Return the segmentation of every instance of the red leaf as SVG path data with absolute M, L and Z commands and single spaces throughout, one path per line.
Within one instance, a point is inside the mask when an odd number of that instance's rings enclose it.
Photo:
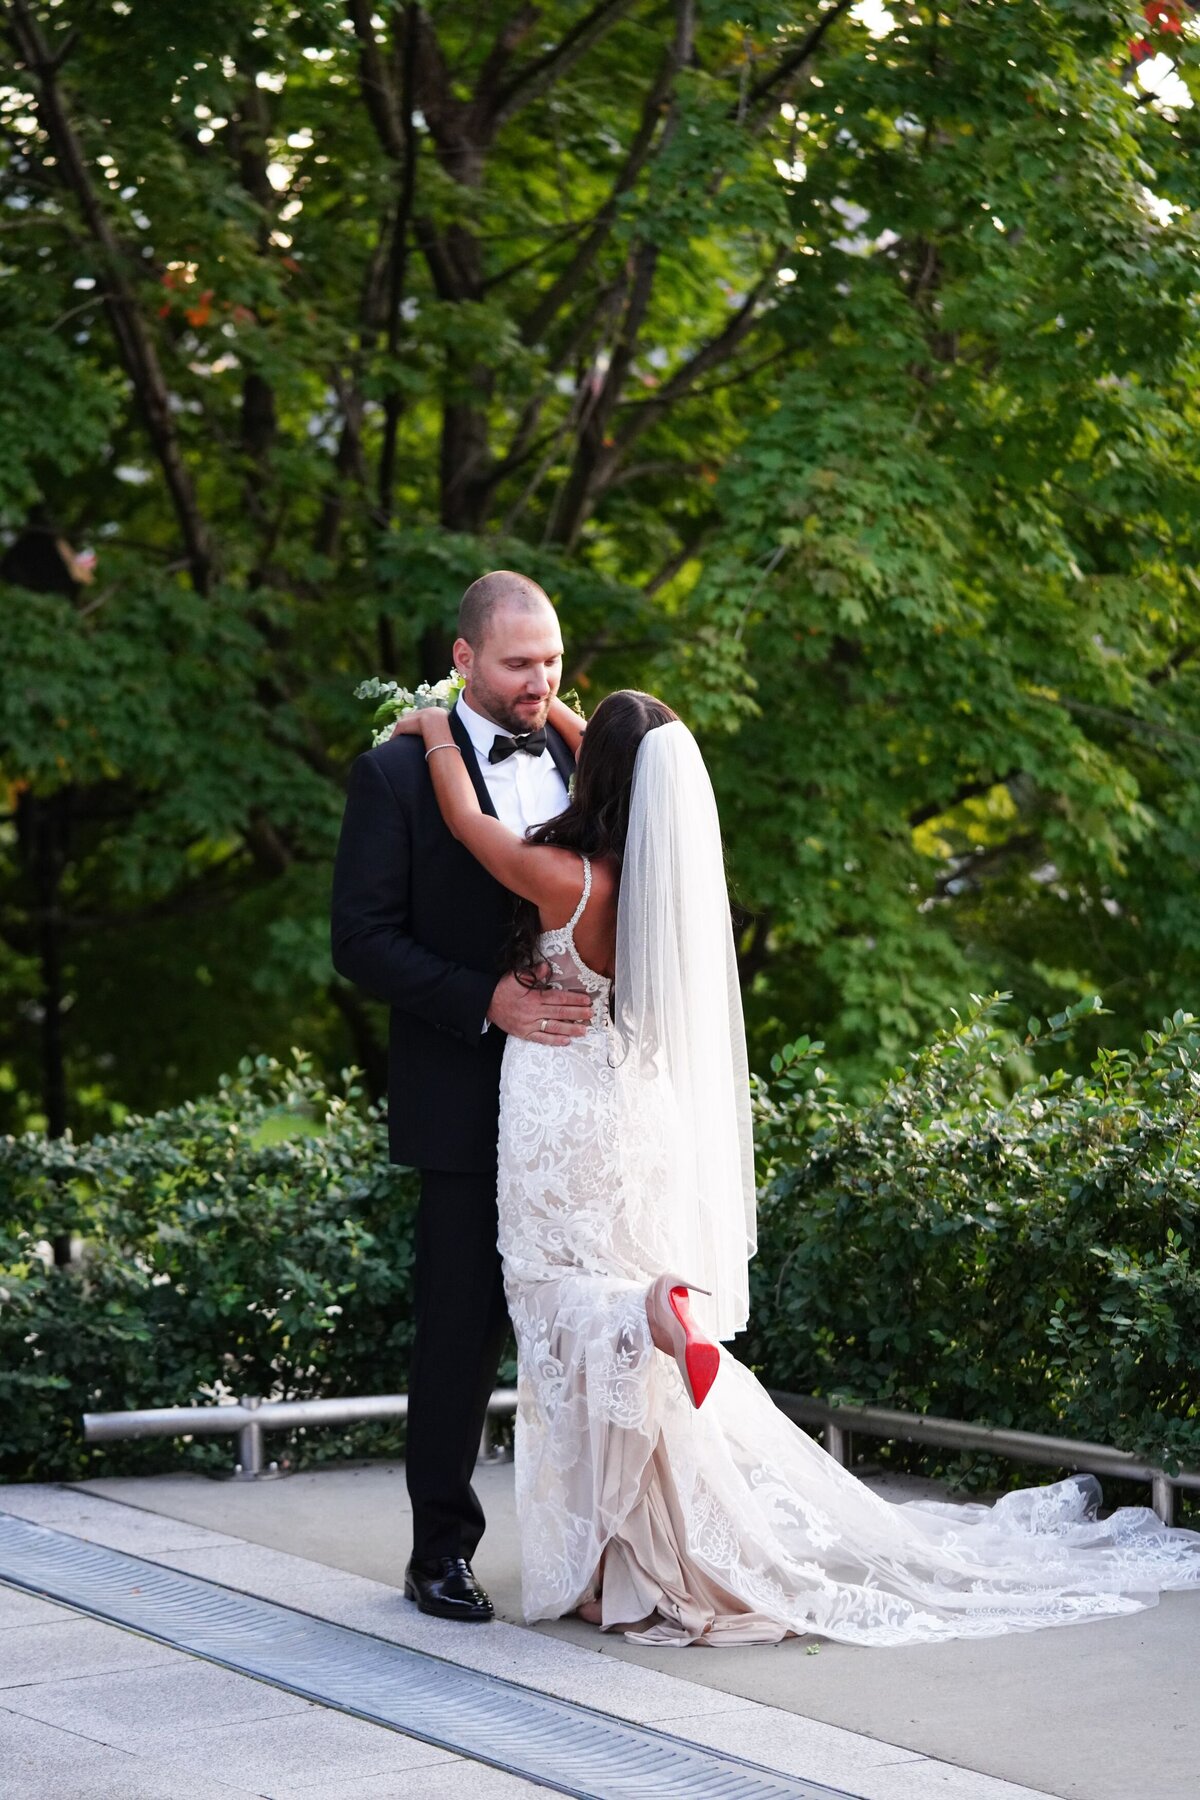
M 213 290 L 209 289 L 203 291 L 196 303 L 185 309 L 185 315 L 189 323 L 195 327 L 200 327 L 208 323 L 212 309 Z

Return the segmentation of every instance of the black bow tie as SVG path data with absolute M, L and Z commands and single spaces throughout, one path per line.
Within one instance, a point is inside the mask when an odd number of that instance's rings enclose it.
M 546 747 L 547 739 L 545 728 L 541 728 L 516 737 L 504 734 L 497 734 L 488 755 L 489 764 L 495 764 L 504 760 L 519 751 L 532 756 L 539 756 Z

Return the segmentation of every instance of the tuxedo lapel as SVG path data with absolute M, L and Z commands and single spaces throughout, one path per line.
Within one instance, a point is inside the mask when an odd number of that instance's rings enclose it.
M 496 808 L 482 774 L 474 747 L 466 727 L 458 717 L 456 710 L 451 710 L 449 717 L 452 733 L 462 753 L 464 761 L 482 810 L 493 817 L 497 816 Z
M 575 771 L 575 762 L 567 743 L 554 728 L 547 726 L 547 747 L 560 775 L 570 791 L 570 781 Z

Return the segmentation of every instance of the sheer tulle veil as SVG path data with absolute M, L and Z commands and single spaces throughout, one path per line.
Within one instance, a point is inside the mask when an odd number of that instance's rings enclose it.
M 713 1291 L 711 1299 L 692 1300 L 697 1321 L 724 1340 L 744 1327 L 748 1313 L 748 1259 L 756 1249 L 755 1189 L 747 1056 L 718 815 L 710 780 L 695 739 L 684 723 L 676 721 L 648 730 L 637 751 L 618 903 L 614 1001 L 617 1110 L 629 1227 L 651 1267 L 670 1271 Z

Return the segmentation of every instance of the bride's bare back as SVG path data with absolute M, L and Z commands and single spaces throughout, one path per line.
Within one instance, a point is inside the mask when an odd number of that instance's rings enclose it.
M 574 941 L 580 956 L 590 969 L 611 979 L 614 972 L 619 865 L 614 857 L 591 859 L 591 890 L 585 909 L 574 928 Z M 578 878 L 578 895 L 568 911 L 564 909 L 560 894 L 556 893 L 550 902 L 538 906 L 541 931 L 556 931 L 565 926 L 582 894 L 584 868 L 582 856 L 574 851 L 555 848 L 552 854 L 573 864 Z

